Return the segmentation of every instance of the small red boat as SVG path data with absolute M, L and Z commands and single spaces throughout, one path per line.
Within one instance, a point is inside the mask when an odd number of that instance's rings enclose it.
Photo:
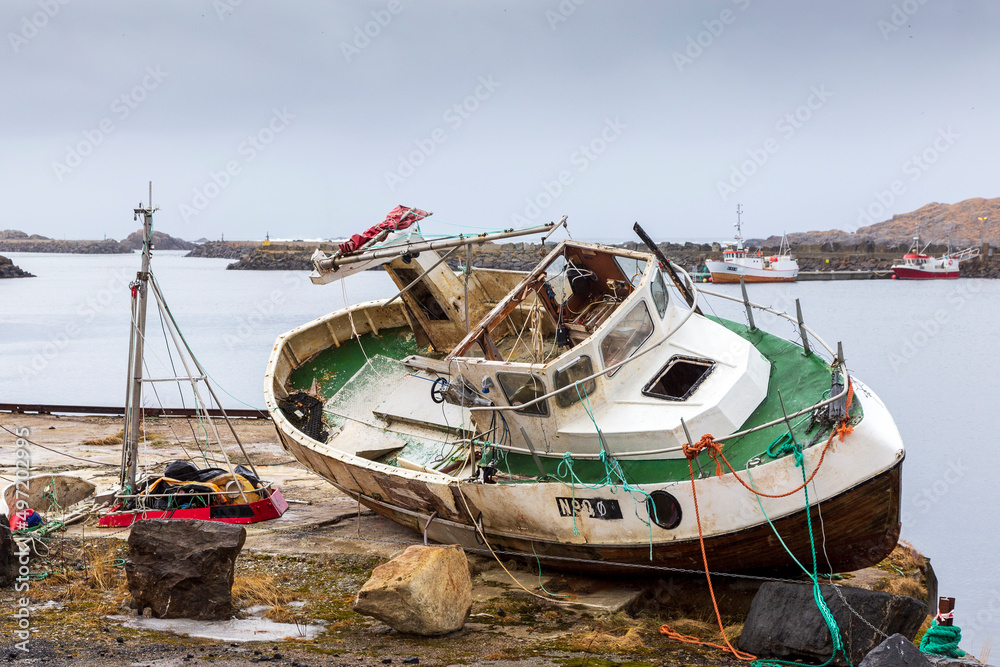
M 933 257 L 925 253 L 926 246 L 921 250 L 920 236 L 915 236 L 913 244 L 900 263 L 895 264 L 891 267 L 898 279 L 955 279 L 960 277 L 959 267 L 961 262 L 979 256 L 979 248 L 971 247 L 955 253 L 950 251 L 940 257 Z

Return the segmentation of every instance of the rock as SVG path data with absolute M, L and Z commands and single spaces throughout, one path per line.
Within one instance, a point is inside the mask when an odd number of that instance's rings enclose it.
M 981 663 L 968 654 L 965 657 L 955 658 L 926 653 L 921 654 L 935 667 L 991 667 L 991 666 Z
M 24 271 L 17 266 L 8 258 L 0 256 L 0 278 L 34 277 L 33 274 Z
M 17 548 L 12 536 L 9 523 L 7 516 L 0 514 L 0 589 L 9 587 L 13 584 L 17 575 L 18 564 L 17 561 Z
M 931 664 L 925 656 L 914 644 L 901 634 L 893 634 L 866 655 L 857 667 L 930 667 Z
M 778 582 L 766 582 L 754 598 L 739 641 L 741 650 L 763 657 L 825 661 L 831 656 L 832 642 L 827 627 L 814 601 L 812 583 L 797 584 Z M 912 640 L 926 615 L 925 602 L 913 598 L 843 586 L 839 587 L 841 594 L 856 614 L 851 611 L 831 585 L 822 585 L 823 596 L 839 627 L 847 656 L 852 664 L 856 664 L 881 641 L 882 637 L 872 630 L 858 615 L 887 635 L 898 633 Z M 842 654 L 834 664 L 845 665 Z
M 358 613 L 374 617 L 400 632 L 428 636 L 447 634 L 462 628 L 471 610 L 472 600 L 472 584 L 466 557 L 462 549 L 456 546 L 432 546 L 414 545 L 407 548 L 403 554 L 377 567 L 357 595 L 353 608 Z
M 126 575 L 135 609 L 150 607 L 155 618 L 189 618 L 201 620 L 221 620 L 230 618 L 233 613 L 231 591 L 234 578 L 235 561 L 246 539 L 246 531 L 242 526 L 206 521 L 154 520 L 139 521 L 133 524 L 129 538 L 129 558 L 126 564 Z

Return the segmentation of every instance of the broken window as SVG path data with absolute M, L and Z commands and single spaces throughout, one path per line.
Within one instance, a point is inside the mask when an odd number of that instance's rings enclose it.
M 663 278 L 662 273 L 656 269 L 651 285 L 651 295 L 658 314 L 662 318 L 666 311 L 668 300 L 668 293 Z
M 686 400 L 712 371 L 715 364 L 709 360 L 678 356 L 674 356 L 667 363 L 644 388 L 642 394 L 662 399 L 682 401 Z
M 607 368 L 630 357 L 649 337 L 653 330 L 653 323 L 644 301 L 640 301 L 603 339 L 600 346 L 604 367 Z
M 529 374 L 498 372 L 497 378 L 509 405 L 513 406 L 525 404 L 542 396 L 546 393 L 545 385 L 541 379 Z M 548 416 L 548 410 L 547 401 L 542 400 L 533 405 L 516 410 L 518 413 L 537 416 Z
M 554 378 L 556 389 L 568 386 L 593 374 L 593 365 L 589 356 L 584 355 L 557 369 Z M 576 388 L 566 390 L 556 395 L 557 404 L 561 407 L 568 407 L 580 401 L 584 395 L 592 394 L 596 388 L 596 380 L 592 378 L 588 381 L 583 383 Z

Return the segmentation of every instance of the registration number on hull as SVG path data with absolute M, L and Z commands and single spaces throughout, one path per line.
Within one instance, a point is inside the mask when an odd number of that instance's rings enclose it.
M 556 499 L 559 513 L 561 517 L 571 517 L 575 516 L 605 520 L 622 520 L 623 516 L 618 500 L 601 498 L 577 498 L 557 497 Z

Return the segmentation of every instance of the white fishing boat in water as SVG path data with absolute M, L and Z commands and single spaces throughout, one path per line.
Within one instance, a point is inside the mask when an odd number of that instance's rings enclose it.
M 788 282 L 796 280 L 799 269 L 797 261 L 791 253 L 787 238 L 783 235 L 777 255 L 765 255 L 760 251 L 752 252 L 744 244 L 741 229 L 741 218 L 742 208 L 738 204 L 737 211 L 736 235 L 733 243 L 728 243 L 723 247 L 723 260 L 706 260 L 705 264 L 713 283 L 739 283 L 741 279 L 745 282 Z
M 411 221 L 406 242 L 396 243 L 392 229 L 381 245 L 314 256 L 313 282 L 328 284 L 353 265 L 380 261 L 400 291 L 390 298 L 352 305 L 299 326 L 277 338 L 266 369 L 264 398 L 284 445 L 297 460 L 367 507 L 438 542 L 499 550 L 560 568 L 608 570 L 629 565 L 703 569 L 702 546 L 712 571 L 795 567 L 773 530 L 802 562 L 811 559 L 808 517 L 824 543 L 821 568 L 847 572 L 880 562 L 896 545 L 900 527 L 900 489 L 904 444 L 882 400 L 848 370 L 842 351 L 828 346 L 801 318 L 701 288 L 658 251 L 644 252 L 570 240 L 561 241 L 530 273 L 476 268 L 470 258 L 473 246 L 530 232 L 550 235 L 564 222 L 523 230 L 422 242 L 418 232 L 423 210 L 399 208 L 386 222 Z M 791 342 L 757 328 L 752 315 L 762 310 L 792 321 L 799 337 Z M 731 300 L 746 308 L 747 324 L 718 318 L 701 307 L 710 300 Z M 442 261 L 458 248 L 465 248 L 464 271 L 455 273 Z M 648 248 L 655 248 L 636 224 Z

